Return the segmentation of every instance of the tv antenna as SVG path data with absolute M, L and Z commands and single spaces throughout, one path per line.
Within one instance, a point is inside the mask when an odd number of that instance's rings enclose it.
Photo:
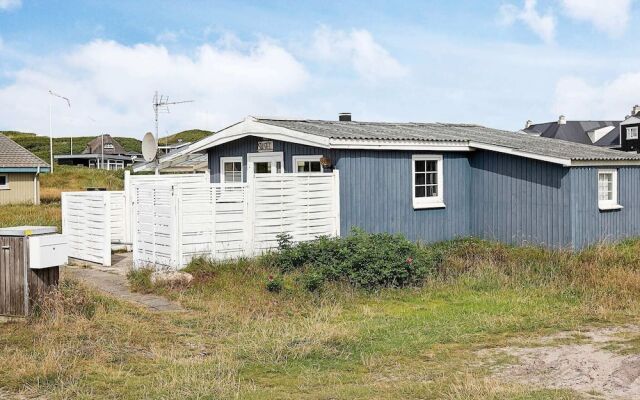
M 170 113 L 169 105 L 173 105 L 187 103 L 191 103 L 195 100 L 190 100 L 170 102 L 168 96 L 163 95 L 159 95 L 158 91 L 156 91 L 153 98 L 153 105 L 155 117 L 155 131 L 156 143 L 160 142 L 159 141 L 159 113 Z

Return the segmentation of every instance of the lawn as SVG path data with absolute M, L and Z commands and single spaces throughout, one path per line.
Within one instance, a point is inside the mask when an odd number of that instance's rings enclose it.
M 41 315 L 26 322 L 0 325 L 0 364 L 13 367 L 0 369 L 0 391 L 30 395 L 46 394 L 50 398 L 82 398 L 303 399 L 428 399 L 579 399 L 575 392 L 538 389 L 501 382 L 491 377 L 489 366 L 509 361 L 498 359 L 484 360 L 476 351 L 524 342 L 539 335 L 586 326 L 636 323 L 640 304 L 640 241 L 630 241 L 614 246 L 601 246 L 575 254 L 514 247 L 472 240 L 448 243 L 437 271 L 429 275 L 420 287 L 373 290 L 356 289 L 343 282 L 332 282 L 317 292 L 309 292 L 299 284 L 300 271 L 283 274 L 284 290 L 276 294 L 265 289 L 269 274 L 281 276 L 279 269 L 259 259 L 220 264 L 201 261 L 189 266 L 195 280 L 189 285 L 142 287 L 177 300 L 190 311 L 177 314 L 155 314 L 91 291 L 70 280 L 65 280 L 54 306 L 45 304 Z

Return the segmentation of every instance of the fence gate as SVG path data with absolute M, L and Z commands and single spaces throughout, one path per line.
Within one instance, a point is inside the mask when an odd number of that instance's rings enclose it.
M 92 262 L 107 266 L 111 266 L 111 242 L 123 243 L 125 239 L 125 226 L 126 222 L 124 192 L 110 191 L 97 191 L 93 192 L 62 192 L 62 232 L 67 238 L 69 245 L 69 257 Z

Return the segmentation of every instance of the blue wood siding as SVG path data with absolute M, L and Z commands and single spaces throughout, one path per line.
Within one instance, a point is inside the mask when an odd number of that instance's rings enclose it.
M 618 172 L 618 203 L 625 208 L 620 210 L 600 211 L 598 205 L 597 172 L 599 168 L 593 167 L 574 168 L 571 171 L 572 210 L 574 247 L 580 248 L 601 242 L 620 240 L 629 237 L 640 235 L 640 168 L 636 167 L 617 168 Z M 606 167 L 602 169 L 611 169 Z
M 472 168 L 471 191 L 472 222 L 471 231 L 474 236 L 516 244 L 538 244 L 550 247 L 571 247 L 571 200 L 569 168 L 549 163 L 488 151 L 476 151 L 471 155 L 470 162 Z
M 616 240 L 640 234 L 640 167 L 619 168 L 619 201 L 623 210 L 602 212 L 598 210 L 597 191 L 597 168 L 569 168 L 558 165 L 495 152 L 478 150 L 470 153 L 444 153 L 444 199 L 446 208 L 414 210 L 412 206 L 411 167 L 411 156 L 420 152 L 403 151 L 331 150 L 285 142 L 274 141 L 274 151 L 284 152 L 284 172 L 292 172 L 292 155 L 323 155 L 329 157 L 340 172 L 341 233 L 346 234 L 355 226 L 371 232 L 401 233 L 412 240 L 431 242 L 467 236 L 473 236 L 515 244 L 535 244 L 557 248 L 581 248 L 604 240 Z M 212 182 L 220 182 L 220 157 L 242 156 L 246 181 L 246 153 L 256 153 L 258 137 L 247 137 L 217 147 L 209 151 L 209 164 Z
M 470 207 L 469 199 L 470 171 L 467 155 L 463 153 L 445 153 L 443 162 L 444 184 L 444 197 L 446 208 L 414 210 L 412 205 L 411 170 L 411 156 L 420 152 L 394 151 L 333 150 L 307 146 L 286 142 L 274 141 L 274 151 L 284 151 L 285 172 L 292 172 L 292 155 L 323 155 L 331 158 L 334 165 L 340 172 L 341 231 L 345 235 L 355 226 L 370 232 L 380 232 L 401 233 L 412 240 L 430 242 L 445 240 L 469 235 Z M 209 165 L 212 182 L 220 182 L 220 157 L 242 156 L 246 181 L 246 153 L 256 153 L 258 137 L 248 137 L 216 147 L 209 152 Z

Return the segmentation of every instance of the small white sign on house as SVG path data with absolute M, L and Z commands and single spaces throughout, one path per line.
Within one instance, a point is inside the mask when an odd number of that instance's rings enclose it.
M 266 141 L 258 141 L 257 150 L 257 152 L 273 152 L 274 150 L 273 141 L 269 140 L 264 140 Z

